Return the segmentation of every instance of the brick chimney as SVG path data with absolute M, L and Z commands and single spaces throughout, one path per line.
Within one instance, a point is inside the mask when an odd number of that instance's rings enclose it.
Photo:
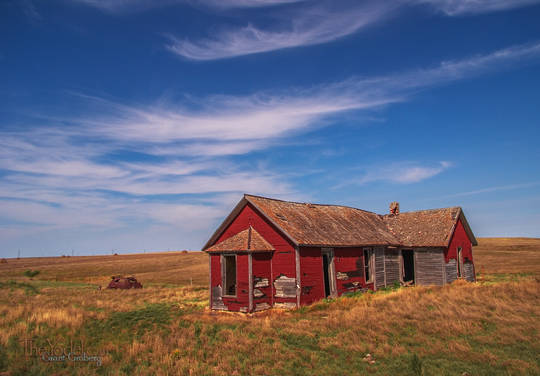
M 389 206 L 390 210 L 390 214 L 393 215 L 398 215 L 399 213 L 399 202 L 391 202 Z

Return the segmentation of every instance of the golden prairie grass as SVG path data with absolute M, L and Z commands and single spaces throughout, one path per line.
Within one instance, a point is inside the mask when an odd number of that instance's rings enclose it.
M 540 276 L 540 239 L 536 238 L 478 238 L 478 246 L 473 248 L 473 253 L 477 271 L 483 274 L 504 273 L 532 273 Z
M 56 257 L 48 257 L 9 259 L 8 263 L 0 265 L 0 274 L 3 278 L 20 279 L 26 270 L 39 270 L 40 274 L 35 278 L 36 280 L 61 281 L 88 283 L 106 286 L 113 275 L 135 275 L 140 281 L 161 284 L 203 284 L 207 283 L 208 269 L 208 262 L 207 255 L 202 252 L 164 252 L 158 253 L 94 256 Z
M 458 281 L 445 287 L 415 287 L 344 297 L 291 311 L 271 310 L 252 315 L 210 312 L 207 308 L 208 294 L 206 277 L 207 257 L 201 254 L 179 254 L 112 256 L 99 256 L 93 263 L 84 257 L 77 266 L 77 258 L 58 258 L 60 262 L 48 264 L 42 259 L 9 261 L 8 265 L 21 264 L 0 277 L 4 284 L 0 291 L 0 371 L 15 374 L 210 375 L 341 375 L 346 374 L 405 375 L 414 374 L 435 375 L 489 375 L 540 374 L 538 355 L 540 351 L 539 324 L 539 279 L 535 275 L 540 267 L 536 242 L 520 240 L 512 242 L 480 239 L 479 253 L 475 248 L 475 264 L 492 273 L 520 273 L 519 278 L 499 278 L 493 283 L 469 283 Z M 36 357 L 25 357 L 21 339 L 30 337 L 39 340 L 82 340 L 90 351 L 103 355 L 102 364 L 63 362 L 53 364 L 39 361 Z M 140 290 L 116 291 L 96 289 L 96 283 L 118 273 L 116 267 L 122 268 L 124 274 L 135 274 L 146 287 Z M 21 276 L 26 269 L 43 270 L 33 282 Z M 505 260 L 513 251 L 515 258 L 505 270 Z M 368 352 L 376 361 L 372 364 L 363 360 Z M 179 270 L 185 271 L 175 279 L 170 276 Z M 496 249 L 491 253 L 487 248 L 491 243 Z M 115 257 L 124 257 L 119 264 Z M 180 265 L 183 256 L 187 265 Z M 16 281 L 7 285 L 7 279 Z

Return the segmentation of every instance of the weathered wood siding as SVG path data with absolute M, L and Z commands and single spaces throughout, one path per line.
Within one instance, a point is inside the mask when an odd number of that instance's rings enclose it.
M 240 212 L 237 216 L 219 237 L 216 243 L 220 242 L 246 229 L 251 225 L 259 234 L 275 248 L 275 251 L 272 258 L 272 272 L 271 285 L 274 286 L 274 281 L 278 278 L 283 275 L 287 277 L 296 279 L 295 256 L 294 246 L 280 233 L 278 229 L 272 224 L 259 214 L 257 210 L 248 203 Z M 274 297 L 274 303 L 279 302 L 294 302 L 296 305 L 296 296 L 291 298 L 285 297 Z
M 296 279 L 282 275 L 274 280 L 274 284 L 275 296 L 277 298 L 296 298 Z
M 257 311 L 268 308 L 272 305 L 272 295 L 273 291 L 271 283 L 271 259 L 272 255 L 269 251 L 264 253 L 253 253 L 252 256 L 253 294 L 253 306 L 255 311 Z
M 446 283 L 451 283 L 457 279 L 457 263 L 455 259 L 450 259 L 445 265 Z
M 463 264 L 463 270 L 462 275 L 467 281 L 474 282 L 475 280 L 474 264 L 470 261 L 465 261 Z
M 300 247 L 300 273 L 301 289 L 300 304 L 303 305 L 310 304 L 325 297 L 323 270 L 323 266 L 321 248 L 315 247 Z
M 400 251 L 396 249 L 385 249 L 385 266 L 386 282 L 386 286 L 392 286 L 395 282 L 400 283 Z
M 375 266 L 375 284 L 377 289 L 386 286 L 385 279 L 385 271 L 384 250 L 383 246 L 374 248 Z
M 415 283 L 418 285 L 444 285 L 444 253 L 442 249 L 414 249 L 415 259 Z
M 337 294 L 339 295 L 360 290 L 366 288 L 364 272 L 363 248 L 334 248 L 334 262 L 336 274 L 336 278 Z

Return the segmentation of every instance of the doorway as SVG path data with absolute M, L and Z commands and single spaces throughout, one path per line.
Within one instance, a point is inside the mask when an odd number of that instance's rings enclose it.
M 415 279 L 414 258 L 414 250 L 402 250 L 403 270 L 402 268 L 403 283 L 414 283 Z
M 322 254 L 323 260 L 323 268 L 324 282 L 325 296 L 326 298 L 330 296 L 331 295 L 330 280 L 330 273 L 329 269 L 330 265 L 330 256 L 327 252 Z

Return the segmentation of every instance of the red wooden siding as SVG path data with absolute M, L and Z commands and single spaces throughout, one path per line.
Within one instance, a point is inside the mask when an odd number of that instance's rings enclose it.
M 462 254 L 464 259 L 467 258 L 472 262 L 473 261 L 471 240 L 469 238 L 460 220 L 458 220 L 450 243 L 448 248 L 445 252 L 445 261 L 447 262 L 451 259 L 457 259 L 457 248 L 460 247 L 462 248 Z
M 220 254 L 210 254 L 211 274 L 211 285 L 212 287 L 221 286 L 222 282 L 221 275 L 221 269 Z
M 272 245 L 275 249 L 272 259 L 272 270 L 273 274 L 270 282 L 273 287 L 273 281 L 282 274 L 291 278 L 296 278 L 295 259 L 295 253 L 294 246 L 269 222 L 264 218 L 248 203 L 241 211 L 238 215 L 220 236 L 216 243 L 218 243 L 246 229 L 251 225 L 262 237 Z M 275 298 L 273 302 L 296 302 L 296 298 Z M 273 290 L 272 294 L 275 294 L 275 290 L 272 286 Z
M 325 297 L 324 285 L 323 268 L 321 253 L 321 248 L 309 247 L 300 247 L 300 268 L 301 294 L 301 299 L 300 301 L 301 305 L 305 305 L 310 304 Z
M 258 298 L 254 296 L 253 300 L 254 308 L 255 310 L 256 304 L 266 303 L 271 306 L 273 303 L 273 291 L 272 286 L 271 265 L 272 253 L 268 252 L 269 253 L 253 253 L 252 258 L 252 273 L 254 280 L 259 279 L 268 279 L 268 287 L 257 287 L 255 288 L 259 290 L 265 295 Z
M 292 305 L 279 305 L 275 303 L 297 303 L 295 280 L 297 276 L 295 246 L 287 238 L 280 229 L 258 212 L 255 204 L 247 203 L 219 236 L 215 243 L 219 243 L 251 227 L 273 246 L 261 249 L 275 248 L 274 252 L 251 253 L 237 252 L 237 296 L 219 298 L 219 289 L 215 289 L 214 300 L 215 309 L 224 309 L 247 312 L 250 298 L 249 294 L 250 286 L 253 287 L 253 309 L 263 309 L 273 306 L 288 307 Z M 374 289 L 374 283 L 366 284 L 364 272 L 364 256 L 362 247 L 349 247 L 345 248 L 333 248 L 335 274 L 334 275 L 337 295 L 364 289 Z M 324 298 L 325 294 L 322 249 L 318 247 L 299 247 L 300 305 L 307 305 Z M 463 258 L 472 261 L 472 245 L 462 222 L 458 219 L 448 247 L 444 252 L 446 262 L 457 258 L 457 249 L 461 246 Z M 210 284 L 212 288 L 222 285 L 221 264 L 221 255 L 210 253 L 211 279 Z M 421 268 L 426 271 L 439 270 L 441 248 L 435 248 L 439 257 L 436 265 L 416 265 L 418 277 Z M 462 275 L 468 280 L 474 280 L 474 265 L 464 262 Z M 452 263 L 443 267 L 447 281 L 454 280 L 457 275 Z M 380 282 L 383 269 L 378 260 L 384 260 L 378 258 L 374 264 L 371 273 L 377 276 Z M 393 262 L 392 274 L 398 276 L 397 261 Z M 251 256 L 251 268 L 253 280 L 249 280 L 249 260 Z M 279 295 L 288 297 L 276 297 L 275 282 L 278 286 Z M 449 222 L 447 232 L 454 223 Z M 259 281 L 259 287 L 254 286 Z M 230 247 L 225 243 L 224 247 Z
M 364 265 L 363 248 L 336 248 L 334 251 L 334 260 L 336 275 L 337 278 L 338 273 L 344 273 L 348 275 L 348 279 L 345 280 L 337 279 L 337 292 L 339 296 L 345 292 L 352 292 L 366 287 L 364 273 Z

